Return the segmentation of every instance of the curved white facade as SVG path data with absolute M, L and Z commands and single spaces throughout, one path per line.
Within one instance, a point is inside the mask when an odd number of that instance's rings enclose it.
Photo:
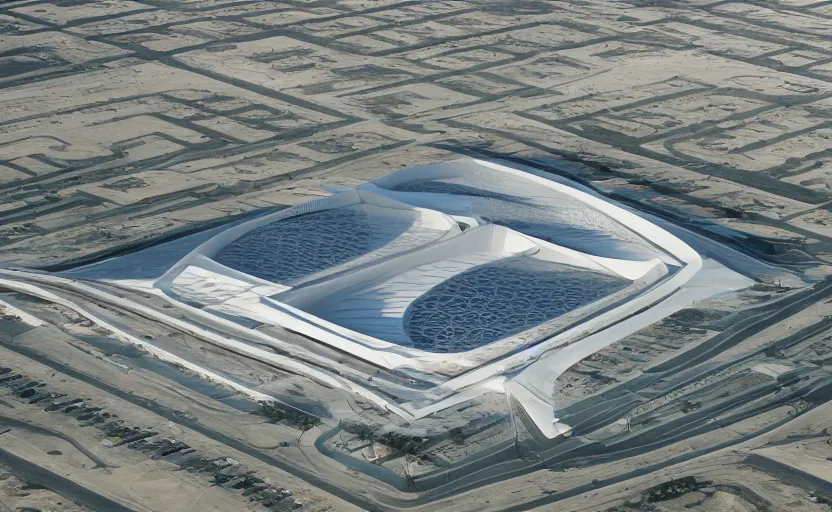
M 348 361 L 329 361 L 315 354 L 315 380 L 362 395 L 408 419 L 420 418 L 488 391 L 505 390 L 520 402 L 545 435 L 553 436 L 569 429 L 554 418 L 551 393 L 556 376 L 578 360 L 714 291 L 691 291 L 689 281 L 704 269 L 701 257 L 679 238 L 644 218 L 558 178 L 478 160 L 458 161 L 405 169 L 355 189 L 233 226 L 200 244 L 152 283 L 157 292 L 204 322 L 290 353 L 290 343 L 250 329 L 263 324 L 289 330 L 402 377 L 385 380 L 354 378 Z M 276 365 L 283 360 L 258 349 L 245 349 L 245 353 Z M 325 376 L 329 364 L 334 373 Z

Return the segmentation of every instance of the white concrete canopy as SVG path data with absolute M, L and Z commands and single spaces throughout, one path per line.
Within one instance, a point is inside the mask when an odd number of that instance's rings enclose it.
M 749 280 L 708 259 L 706 266 L 699 254 L 679 238 L 644 217 L 559 178 L 479 160 L 461 160 L 398 171 L 366 185 L 216 231 L 149 284 L 141 284 L 206 323 L 291 353 L 290 343 L 249 328 L 265 324 L 292 331 L 371 365 L 412 377 L 433 387 L 408 387 L 407 383 L 376 380 L 372 385 L 344 376 L 344 364 L 296 349 L 317 362 L 308 372 L 318 381 L 360 394 L 408 419 L 419 418 L 499 388 L 515 398 L 547 437 L 569 431 L 554 416 L 553 387 L 558 375 L 584 357 L 700 299 L 750 285 Z M 244 353 L 276 364 L 281 358 L 247 348 Z M 95 279 L 106 279 L 106 268 L 121 268 L 116 263 L 97 268 Z M 699 275 L 719 281 L 705 284 L 692 280 Z M 326 377 L 326 365 L 332 366 L 332 376 Z M 291 363 L 294 372 L 305 366 Z M 237 341 L 228 347 L 239 350 Z

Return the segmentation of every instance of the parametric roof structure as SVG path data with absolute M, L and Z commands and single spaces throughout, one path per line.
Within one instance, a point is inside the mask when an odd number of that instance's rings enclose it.
M 154 279 L 120 279 L 119 284 L 151 291 L 206 327 L 199 334 L 226 348 L 306 376 L 329 387 L 355 393 L 407 419 L 421 418 L 489 391 L 500 390 L 516 398 L 545 436 L 552 437 L 570 430 L 553 416 L 552 391 L 557 375 L 579 360 L 701 298 L 748 285 L 747 280 L 719 265 L 704 265 L 701 256 L 682 240 L 649 219 L 614 204 L 571 181 L 535 170 L 520 170 L 486 161 L 468 159 L 401 170 L 354 189 L 210 232 L 187 251 L 167 249 L 159 253 L 163 257 L 178 254 Z M 118 259 L 71 272 L 74 277 L 111 281 L 107 273 L 129 267 Z M 695 275 L 712 284 L 691 286 L 688 281 Z M 215 330 L 234 334 L 236 341 L 221 337 Z
M 443 164 L 402 170 L 365 185 L 364 189 L 416 206 L 438 210 L 451 215 L 473 217 L 478 224 L 491 223 L 506 227 L 539 240 L 570 248 L 597 256 L 643 261 L 658 257 L 676 263 L 669 255 L 668 249 L 658 246 L 647 237 L 607 208 L 600 209 L 586 202 L 574 183 L 567 187 L 561 186 L 547 177 L 542 181 L 530 173 L 513 173 L 473 160 L 466 160 L 447 165 Z
M 675 255 L 660 244 L 667 240 L 646 238 L 634 227 L 585 201 L 583 192 L 540 177 L 483 162 L 469 160 L 399 171 L 376 182 L 231 228 L 203 244 L 159 280 L 159 287 L 172 297 L 229 317 L 288 327 L 352 353 L 360 347 L 372 363 L 393 367 L 408 365 L 433 369 L 442 353 L 460 353 L 456 369 L 440 368 L 444 372 L 459 372 L 539 341 L 588 317 L 613 309 L 681 269 L 683 255 Z
M 436 240 L 457 227 L 448 219 L 436 214 L 433 224 L 428 219 L 432 213 L 409 209 L 382 207 L 364 201 L 346 206 L 329 208 L 279 219 L 255 228 L 221 249 L 213 258 L 219 263 L 267 281 L 279 283 L 299 283 L 310 277 L 340 266 L 405 251 Z

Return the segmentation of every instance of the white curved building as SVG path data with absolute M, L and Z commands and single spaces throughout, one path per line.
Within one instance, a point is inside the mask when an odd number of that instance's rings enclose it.
M 698 253 L 667 230 L 568 181 L 552 176 L 477 160 L 458 161 L 405 169 L 363 186 L 229 227 L 199 245 L 152 283 L 152 288 L 193 315 L 241 334 L 260 325 L 282 328 L 346 354 L 336 362 L 318 354 L 314 368 L 292 363 L 292 371 L 363 396 L 405 418 L 415 420 L 489 391 L 500 390 L 515 396 L 545 435 L 552 437 L 569 429 L 553 416 L 552 393 L 556 377 L 575 362 L 703 297 L 748 284 L 744 280 L 726 280 L 726 287 L 690 285 L 696 274 L 729 276 L 725 267 L 705 267 Z M 357 378 L 348 370 L 351 358 L 387 372 L 379 378 Z M 245 349 L 245 354 L 288 366 L 287 360 L 258 349 Z M 258 343 L 286 349 L 291 344 L 257 331 Z

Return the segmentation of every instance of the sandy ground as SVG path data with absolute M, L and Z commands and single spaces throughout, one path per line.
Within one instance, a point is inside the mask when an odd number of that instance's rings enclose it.
M 324 444 L 362 462 L 372 456 L 399 481 L 423 474 L 418 486 L 403 490 L 322 454 L 314 442 L 339 425 L 325 423 L 308 431 L 241 411 L 233 400 L 194 390 L 135 355 L 115 354 L 92 343 L 101 334 L 77 315 L 9 293 L 0 298 L 48 323 L 35 328 L 6 307 L 0 327 L 0 366 L 63 397 L 31 405 L 0 380 L 0 484 L 0 510 L 106 510 L 114 504 L 133 510 L 283 510 L 290 501 L 250 501 L 245 489 L 213 484 L 213 476 L 185 470 L 154 452 L 112 446 L 112 436 L 61 412 L 44 412 L 44 404 L 79 397 L 133 425 L 185 443 L 207 459 L 231 458 L 273 487 L 290 490 L 306 510 L 701 510 L 830 510 L 832 471 L 828 409 L 831 351 L 828 281 L 832 259 L 832 7 L 825 1 L 704 2 L 532 1 L 244 0 L 18 1 L 0 3 L 0 265 L 51 269 L 103 257 L 240 218 L 250 212 L 298 204 L 406 167 L 469 156 L 507 160 L 573 176 L 614 198 L 738 251 L 710 255 L 725 264 L 755 269 L 755 288 L 697 305 L 582 361 L 562 377 L 563 416 L 579 428 L 563 445 L 547 444 L 523 428 L 522 413 L 491 420 L 486 410 L 509 414 L 503 398 L 486 397 L 466 414 L 479 418 L 412 457 L 343 431 Z M 179 341 L 183 353 L 223 360 L 234 378 L 287 393 L 298 385 L 327 404 L 334 394 L 293 376 L 218 352 L 195 340 L 123 317 L 125 328 Z M 662 485 L 679 488 L 679 496 L 658 495 Z M 366 417 L 376 414 L 354 401 L 348 405 Z M 512 457 L 478 458 L 498 448 Z M 51 475 L 45 489 L 31 480 Z M 696 483 L 666 484 L 684 476 Z M 452 425 L 452 413 L 435 423 Z

